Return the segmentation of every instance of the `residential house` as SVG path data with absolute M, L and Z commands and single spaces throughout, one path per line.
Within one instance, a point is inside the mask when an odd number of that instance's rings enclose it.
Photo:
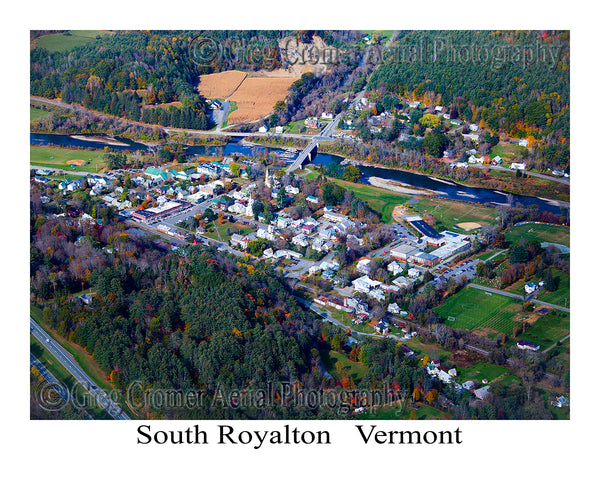
M 540 346 L 534 343 L 527 341 L 523 340 L 519 340 L 517 343 L 517 347 L 520 349 L 525 350 L 536 351 L 540 349 Z
M 512 162 L 510 168 L 512 170 L 526 170 L 526 164 L 524 163 L 520 163 Z
M 230 242 L 232 246 L 238 246 L 244 250 L 246 250 L 248 246 L 249 240 L 247 236 L 245 235 L 233 234 L 231 237 Z
M 371 259 L 366 258 L 362 258 L 364 259 L 359 260 L 357 264 L 356 269 L 359 273 L 365 274 L 369 274 L 371 269 Z
M 371 280 L 368 276 L 369 275 L 365 275 L 356 279 L 352 283 L 355 290 L 365 293 L 369 293 L 373 289 L 379 287 L 381 284 L 381 282 L 375 280 Z
M 538 289 L 538 284 L 535 282 L 527 282 L 524 287 L 525 291 L 526 294 L 530 294 L 534 292 Z
M 388 272 L 389 272 L 394 276 L 400 275 L 403 271 L 403 267 L 397 262 L 395 261 L 390 262 L 387 267 Z
M 387 311 L 392 314 L 398 314 L 401 310 L 397 303 L 393 303 L 389 305 L 388 306 Z

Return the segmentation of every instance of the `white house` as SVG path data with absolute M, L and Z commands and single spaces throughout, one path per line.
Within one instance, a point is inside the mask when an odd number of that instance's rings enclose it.
M 479 129 L 478 125 L 477 125 L 473 123 L 469 125 L 469 130 L 475 132 L 479 130 Z
M 377 288 L 382 283 L 376 280 L 372 280 L 367 276 L 369 275 L 365 275 L 356 279 L 352 283 L 355 290 L 365 293 L 369 293 L 373 289 Z
M 510 168 L 512 170 L 526 170 L 526 164 L 524 163 L 518 163 L 512 162 Z
M 333 117 L 333 113 L 325 112 L 323 112 L 321 116 L 322 119 L 327 120 L 332 120 L 334 116 Z
M 387 309 L 388 312 L 394 314 L 399 314 L 401 310 L 397 303 L 393 303 L 389 305 Z
M 359 273 L 368 274 L 370 271 L 371 260 L 366 258 L 358 261 L 356 268 L 356 269 Z
M 526 139 L 521 139 L 519 142 L 519 146 L 528 147 L 528 140 Z
M 300 247 L 305 247 L 309 244 L 307 240 L 309 238 L 305 235 L 303 234 L 299 234 L 295 236 L 291 239 L 292 244 L 296 245 Z
M 403 269 L 398 262 L 394 261 L 393 261 L 387 266 L 387 270 L 392 273 L 392 275 L 396 276 L 402 273 Z
M 268 132 L 268 128 L 264 125 L 259 128 L 259 133 L 266 133 Z
M 275 133 L 278 134 L 282 134 L 284 131 L 284 127 L 282 126 L 276 126 L 275 129 Z
M 410 278 L 418 278 L 420 274 L 420 271 L 414 268 L 409 268 L 407 272 Z
M 538 289 L 538 284 L 534 282 L 527 282 L 524 287 L 525 291 L 526 294 L 530 294 L 534 292 Z

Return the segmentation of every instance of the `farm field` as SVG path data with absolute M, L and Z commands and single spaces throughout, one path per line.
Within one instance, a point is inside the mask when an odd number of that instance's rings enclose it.
M 70 35 L 66 35 L 63 33 L 57 33 L 45 35 L 36 39 L 36 45 L 51 52 L 62 52 L 67 51 L 79 46 L 85 45 L 94 41 L 95 41 L 96 37 L 110 34 L 110 32 L 105 30 L 69 30 Z
M 233 70 L 210 74 L 201 75 L 198 87 L 198 92 L 207 99 L 221 99 L 221 100 L 229 98 L 242 83 L 247 75 L 245 72 Z
M 228 118 L 229 124 L 248 122 L 258 120 L 266 116 L 271 113 L 276 102 L 285 99 L 289 88 L 294 81 L 299 79 L 295 77 L 248 77 L 242 83 L 229 100 L 237 102 L 238 109 L 230 114 Z
M 457 294 L 451 297 L 442 305 L 434 309 L 435 313 L 446 320 L 447 325 L 457 329 L 463 329 L 471 331 L 481 329 L 480 332 L 487 336 L 500 332 L 506 335 L 512 335 L 513 327 L 518 324 L 512 318 L 522 311 L 519 303 L 510 298 L 467 287 L 463 289 Z M 450 321 L 447 317 L 454 317 L 455 321 Z
M 506 241 L 514 244 L 520 242 L 521 237 L 530 240 L 553 243 L 570 246 L 570 229 L 561 226 L 541 224 L 532 224 L 527 224 L 516 226 L 506 233 L 505 237 Z
M 96 172 L 105 166 L 104 159 L 104 152 L 97 150 L 89 150 L 69 149 L 52 147 L 30 146 L 30 164 L 36 166 L 78 171 Z M 71 161 L 82 164 L 72 168 L 68 165 Z

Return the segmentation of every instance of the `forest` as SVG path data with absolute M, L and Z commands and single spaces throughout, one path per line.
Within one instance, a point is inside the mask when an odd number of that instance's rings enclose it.
M 368 88 L 375 89 L 381 87 L 387 91 L 405 97 L 424 101 L 428 106 L 437 105 L 448 106 L 466 121 L 478 123 L 494 132 L 504 132 L 510 135 L 523 138 L 531 134 L 544 137 L 552 136 L 559 140 L 569 138 L 569 62 L 570 56 L 568 32 L 512 31 L 416 31 L 400 33 L 399 45 L 434 45 L 444 37 L 446 45 L 451 40 L 457 45 L 497 45 L 510 46 L 527 45 L 553 47 L 558 51 L 558 62 L 554 67 L 539 61 L 525 67 L 521 64 L 508 61 L 496 66 L 479 63 L 475 61 L 449 61 L 446 50 L 440 49 L 438 61 L 406 62 L 391 62 L 380 66 L 369 79 Z

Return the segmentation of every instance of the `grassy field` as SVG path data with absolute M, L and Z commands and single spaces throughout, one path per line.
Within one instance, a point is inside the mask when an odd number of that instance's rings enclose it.
M 215 224 L 211 229 L 213 230 L 203 234 L 207 237 L 221 242 L 229 242 L 232 234 L 237 233 L 241 235 L 245 235 L 249 233 L 253 230 L 252 228 L 237 222 L 233 223 L 227 222 L 221 225 Z M 226 233 L 229 227 L 229 235 Z
M 420 357 L 428 356 L 430 360 L 436 360 L 438 359 L 442 362 L 444 362 L 451 356 L 452 352 L 443 348 L 438 344 L 433 343 L 429 344 L 424 343 L 417 338 L 414 337 L 410 339 L 402 342 L 402 344 L 407 346 L 412 350 Z M 391 332 L 395 333 L 394 331 Z
M 329 351 L 324 350 L 320 352 L 325 367 L 338 381 L 347 376 L 352 379 L 357 385 L 360 381 L 367 371 L 367 367 L 359 362 L 354 362 L 342 354 L 331 350 Z M 335 363 L 339 362 L 343 364 L 343 373 L 336 371 Z
M 41 109 L 30 107 L 30 122 L 31 122 L 45 116 L 49 114 L 50 113 Z
M 509 242 L 517 245 L 522 237 L 528 240 L 543 242 L 555 243 L 563 245 L 570 246 L 570 229 L 561 226 L 540 224 L 524 224 L 512 228 L 505 235 L 505 239 Z
M 449 298 L 440 306 L 434 309 L 435 313 L 445 319 L 447 325 L 457 329 L 474 330 L 480 328 L 491 329 L 508 335 L 512 334 L 515 323 L 512 318 L 521 311 L 521 306 L 511 298 L 485 292 L 472 288 L 463 288 L 459 293 Z M 454 322 L 447 320 L 450 316 L 455 318 Z
M 368 410 L 361 414 L 356 415 L 356 418 L 362 420 L 405 420 L 409 419 L 410 414 L 413 409 L 409 404 L 403 408 L 399 406 L 389 406 L 377 408 L 373 411 Z M 415 410 L 417 415 L 415 419 L 419 420 L 449 419 L 451 418 L 449 414 L 429 405 L 423 405 L 419 404 L 419 408 Z
M 510 167 L 510 163 L 518 156 L 523 154 L 523 152 L 527 151 L 527 147 L 522 147 L 517 144 L 509 144 L 505 145 L 497 145 L 491 148 L 489 154 L 490 157 L 493 158 L 498 155 L 503 158 L 503 162 L 502 166 L 507 166 L 505 165 L 508 161 Z
M 483 379 L 485 379 L 489 382 L 508 372 L 508 368 L 490 363 L 479 363 L 467 368 L 459 369 L 459 382 L 464 383 L 465 381 L 472 380 L 481 385 Z
M 570 275 L 563 272 L 557 269 L 551 268 L 553 277 L 560 277 L 560 282 L 557 290 L 553 292 L 548 292 L 547 290 L 543 289 L 537 298 L 542 301 L 569 308 L 570 306 Z
M 382 215 L 382 221 L 389 224 L 392 220 L 392 214 L 394 207 L 407 201 L 412 196 L 400 194 L 395 192 L 365 184 L 349 182 L 334 178 L 329 178 L 330 181 L 344 188 L 354 192 L 356 197 L 368 203 L 371 208 Z
M 553 311 L 541 317 L 531 326 L 527 328 L 525 332 L 518 337 L 518 340 L 526 340 L 540 345 L 542 350 L 546 349 L 556 342 L 562 339 L 568 335 L 570 330 L 570 315 L 565 312 Z
M 37 45 L 51 52 L 62 52 L 70 50 L 78 46 L 82 46 L 95 41 L 96 37 L 110 34 L 110 32 L 103 30 L 69 30 L 70 35 L 66 35 L 63 33 L 58 33 L 45 35 L 37 39 Z
M 105 165 L 103 157 L 105 152 L 97 150 L 76 150 L 52 147 L 38 146 L 30 146 L 30 164 L 36 166 L 54 168 L 58 168 L 66 170 L 93 172 L 100 171 Z M 69 160 L 82 160 L 90 163 L 84 165 L 76 166 L 72 169 L 69 165 Z
M 331 316 L 345 325 L 355 331 L 363 333 L 374 333 L 374 328 L 370 325 L 368 323 L 364 323 L 359 325 L 352 325 L 353 314 L 344 312 L 333 308 L 329 308 L 323 307 L 323 310 L 330 312 Z
M 495 223 L 497 216 L 496 209 L 457 201 L 448 200 L 437 198 L 426 198 L 420 198 L 418 202 L 412 209 L 419 214 L 430 213 L 435 217 L 438 223 L 435 227 L 438 231 L 441 225 L 447 229 L 463 232 L 463 229 L 453 226 L 458 223 L 469 222 L 475 222 L 485 226 Z

